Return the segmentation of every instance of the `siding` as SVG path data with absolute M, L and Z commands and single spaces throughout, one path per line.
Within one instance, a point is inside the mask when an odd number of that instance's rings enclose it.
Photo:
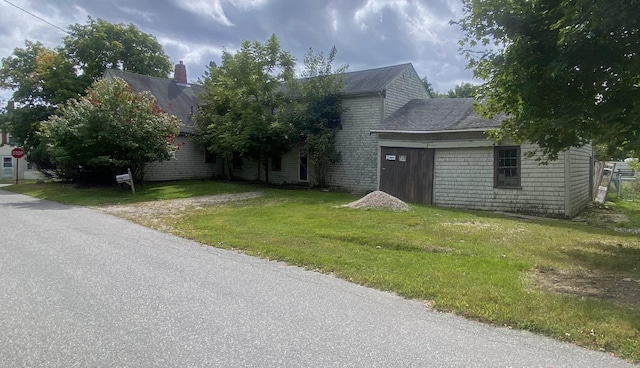
M 377 189 L 377 161 L 378 154 L 377 135 L 370 134 L 370 130 L 379 128 L 381 123 L 382 107 L 382 97 L 378 96 L 346 98 L 342 101 L 343 108 L 347 109 L 342 116 L 342 129 L 336 130 L 336 148 L 341 154 L 341 162 L 333 165 L 329 168 L 328 182 L 333 186 L 342 187 L 355 192 L 363 192 Z
M 429 96 L 423 84 L 413 68 L 414 67 L 409 67 L 390 82 L 386 89 L 386 97 L 384 101 L 384 118 L 388 117 L 391 114 L 399 109 L 412 99 L 427 99 Z
M 438 206 L 456 207 L 483 210 L 519 212 L 558 215 L 564 214 L 565 205 L 564 198 L 565 189 L 564 182 L 564 164 L 563 159 L 542 166 L 533 158 L 527 159 L 525 155 L 533 149 L 533 145 L 522 145 L 521 150 L 521 183 L 522 189 L 499 189 L 493 187 L 493 171 L 494 151 L 492 147 L 486 147 L 455 149 L 436 149 L 435 155 L 434 182 L 434 204 Z
M 15 180 L 15 176 L 16 164 L 19 170 L 18 177 L 20 179 L 39 179 L 44 178 L 44 175 L 38 171 L 34 170 L 28 170 L 27 168 L 29 163 L 26 159 L 26 156 L 20 159 L 16 159 L 11 156 L 11 150 L 16 147 L 7 144 L 0 146 L 0 179 L 8 179 Z M 6 169 L 2 166 L 5 157 L 10 158 L 12 162 L 12 167 Z
M 413 67 L 409 67 L 386 86 L 386 97 L 374 96 L 342 99 L 342 106 L 348 110 L 342 116 L 343 125 L 342 130 L 338 130 L 336 136 L 336 148 L 341 153 L 342 161 L 329 169 L 328 181 L 331 185 L 341 187 L 354 192 L 362 193 L 368 190 L 375 190 L 378 185 L 378 136 L 370 133 L 371 130 L 380 128 L 383 119 L 403 106 L 410 100 L 418 98 L 430 98 Z
M 580 148 L 573 148 L 569 151 L 570 163 L 570 181 L 569 185 L 570 205 L 571 214 L 566 214 L 570 217 L 575 216 L 587 206 L 591 201 L 591 182 L 592 168 L 591 170 L 592 145 L 589 144 Z
M 146 165 L 144 171 L 144 180 L 149 181 L 181 180 L 188 179 L 205 179 L 217 176 L 217 164 L 211 163 L 205 163 L 204 154 L 203 150 L 197 148 L 195 144 L 183 136 L 176 138 L 176 143 L 181 144 L 180 150 L 176 152 L 174 159 L 168 161 L 151 163 Z

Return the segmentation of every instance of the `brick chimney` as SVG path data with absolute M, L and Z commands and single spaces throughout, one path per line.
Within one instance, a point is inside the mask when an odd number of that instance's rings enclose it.
M 178 83 L 184 84 L 188 84 L 187 78 L 186 67 L 183 63 L 181 59 L 178 64 L 175 65 L 174 80 Z

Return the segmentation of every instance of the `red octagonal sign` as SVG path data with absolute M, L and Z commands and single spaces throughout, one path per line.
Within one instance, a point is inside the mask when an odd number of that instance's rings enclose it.
M 23 157 L 25 153 L 23 149 L 18 147 L 13 149 L 12 149 L 11 153 L 12 157 L 16 158 L 18 159 Z

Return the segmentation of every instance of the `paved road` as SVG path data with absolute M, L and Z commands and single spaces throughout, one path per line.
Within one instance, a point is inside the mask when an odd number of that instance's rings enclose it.
M 361 287 L 324 275 L 199 244 L 138 226 L 118 218 L 89 210 L 42 201 L 0 190 L 0 367 L 582 367 L 628 367 L 632 366 L 604 353 L 590 351 L 523 332 L 491 327 L 446 314 L 429 311 L 421 303 L 404 300 L 393 295 Z

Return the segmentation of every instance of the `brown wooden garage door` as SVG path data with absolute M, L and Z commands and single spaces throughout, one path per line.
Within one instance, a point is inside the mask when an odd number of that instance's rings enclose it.
M 407 202 L 425 204 L 429 205 L 432 203 L 433 187 L 433 177 L 434 149 L 428 149 L 406 148 L 388 147 L 381 147 L 381 157 L 380 190 L 392 195 Z

